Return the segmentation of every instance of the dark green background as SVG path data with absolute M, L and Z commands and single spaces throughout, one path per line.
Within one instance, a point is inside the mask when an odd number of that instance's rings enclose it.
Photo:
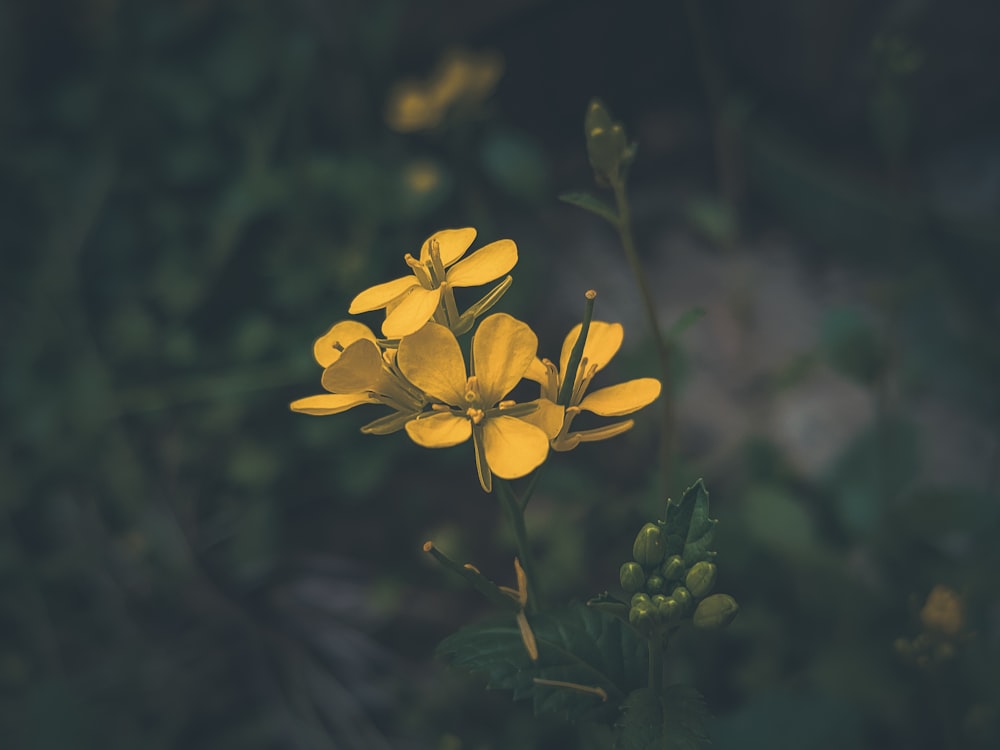
M 357 431 L 377 410 L 318 419 L 289 413 L 287 402 L 320 389 L 310 347 L 364 287 L 403 274 L 402 258 L 437 228 L 476 225 L 482 242 L 511 236 L 521 250 L 513 288 L 500 307 L 533 324 L 549 357 L 582 310 L 582 289 L 599 287 L 598 316 L 625 318 L 628 343 L 604 381 L 655 374 L 655 361 L 614 234 L 596 218 L 556 201 L 559 193 L 591 186 L 581 124 L 589 98 L 600 95 L 640 145 L 631 183 L 638 242 L 669 326 L 684 309 L 702 305 L 709 314 L 682 337 L 677 352 L 678 448 L 670 488 L 657 480 L 655 409 L 641 413 L 631 434 L 551 459 L 529 518 L 550 593 L 568 602 L 611 588 L 636 530 L 689 482 L 704 474 L 719 519 L 720 585 L 744 606 L 726 634 L 683 636 L 668 656 L 671 677 L 699 687 L 716 717 L 715 748 L 988 748 L 1000 741 L 997 567 L 1000 185 L 998 11 L 991 2 L 634 2 L 172 1 L 14 2 L 0 6 L 0 740 L 8 748 L 529 748 L 582 746 L 575 730 L 443 669 L 431 656 L 436 641 L 487 611 L 476 595 L 422 558 L 426 538 L 510 585 L 512 546 L 495 499 L 480 493 L 469 448 L 422 451 L 401 435 L 368 438 Z M 490 101 L 432 133 L 393 134 L 382 119 L 387 91 L 403 76 L 425 76 L 449 47 L 499 50 L 506 72 Z M 936 583 L 963 594 L 967 619 L 953 659 L 926 669 L 899 659 L 892 642 L 919 634 L 918 609 Z M 814 433 L 848 432 L 830 460 L 809 471 L 766 425 L 786 393 L 828 415 Z M 754 348 L 804 319 L 807 341 L 762 364 Z M 413 163 L 432 164 L 442 177 L 436 190 L 414 195 L 402 177 Z M 829 389 L 871 405 L 862 423 L 845 429 Z

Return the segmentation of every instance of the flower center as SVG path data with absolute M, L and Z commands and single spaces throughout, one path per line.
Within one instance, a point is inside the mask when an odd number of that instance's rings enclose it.
M 485 416 L 485 413 L 482 409 L 471 407 L 466 410 L 466 415 L 473 423 L 477 425 L 481 423 Z

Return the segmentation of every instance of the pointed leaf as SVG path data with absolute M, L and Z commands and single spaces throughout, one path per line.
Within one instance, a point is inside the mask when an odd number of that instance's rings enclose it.
M 598 198 L 588 193 L 582 192 L 571 192 L 559 195 L 559 200 L 574 205 L 597 215 L 606 220 L 613 225 L 617 226 L 619 221 L 616 211 L 610 206 Z
M 529 622 L 534 633 L 539 653 L 538 662 L 532 662 L 526 650 L 515 617 L 509 616 L 466 627 L 444 640 L 438 648 L 438 653 L 452 665 L 473 673 L 485 674 L 489 688 L 512 690 L 514 700 L 531 699 L 536 714 L 555 712 L 572 718 L 612 722 L 617 714 L 617 707 L 631 690 L 643 684 L 646 677 L 646 644 L 634 630 L 609 614 L 576 605 L 566 610 L 530 617 Z M 568 688 L 536 684 L 534 678 L 575 684 L 589 688 L 598 688 L 607 694 L 607 702 L 594 694 Z
M 694 485 L 687 489 L 679 502 L 668 500 L 664 525 L 667 537 L 667 555 L 680 554 L 688 566 L 700 560 L 710 559 L 716 555 L 710 549 L 717 521 L 709 517 L 709 498 L 703 480 L 699 479 Z

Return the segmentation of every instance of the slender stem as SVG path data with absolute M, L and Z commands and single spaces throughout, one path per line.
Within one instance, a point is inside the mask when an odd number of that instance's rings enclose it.
M 612 182 L 617 208 L 618 220 L 616 225 L 625 254 L 638 287 L 646 316 L 652 332 L 663 380 L 662 389 L 662 432 L 660 455 L 664 492 L 669 491 L 674 425 L 674 407 L 671 389 L 671 349 L 660 328 L 651 291 L 641 265 L 635 246 L 632 231 L 630 209 L 626 194 L 624 179 L 620 178 Z
M 519 560 L 524 571 L 527 582 L 528 593 L 526 611 L 531 614 L 537 611 L 537 604 L 539 597 L 539 585 L 534 560 L 527 537 L 523 506 L 519 503 L 509 482 L 500 478 L 494 478 L 494 485 L 507 513 L 515 534 Z
M 658 636 L 654 636 L 647 640 L 648 654 L 649 658 L 648 687 L 658 695 L 662 690 L 663 674 L 663 648 Z

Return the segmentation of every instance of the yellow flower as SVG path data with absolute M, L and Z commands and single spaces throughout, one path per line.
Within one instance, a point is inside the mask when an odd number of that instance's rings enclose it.
M 392 407 L 394 413 L 365 425 L 361 431 L 377 434 L 387 434 L 398 430 L 421 411 L 426 402 L 425 396 L 402 376 L 395 362 L 396 355 L 393 349 L 382 351 L 375 336 L 367 326 L 354 321 L 343 321 L 336 324 L 315 342 L 313 350 L 315 359 L 324 369 L 321 382 L 328 393 L 311 396 L 294 401 L 289 407 L 294 411 L 314 415 L 327 415 L 339 413 L 365 403 L 383 404 Z
M 604 416 L 616 417 L 632 413 L 648 405 L 660 395 L 661 383 L 655 378 L 636 379 L 585 394 L 595 374 L 605 367 L 617 352 L 623 340 L 623 328 L 619 323 L 591 322 L 569 401 L 565 406 L 564 423 L 552 441 L 552 448 L 557 451 L 569 451 L 580 443 L 605 439 L 628 431 L 635 423 L 631 419 L 592 429 L 570 432 L 572 421 L 582 410 Z M 580 334 L 582 324 L 577 324 L 564 339 L 558 370 L 551 361 L 535 358 L 523 376 L 541 384 L 541 398 L 557 401 L 571 352 Z M 526 419 L 533 422 L 535 415 L 528 415 Z
M 493 91 L 503 72 L 503 60 L 498 54 L 490 52 L 474 53 L 462 50 L 451 50 L 444 56 L 426 81 L 411 78 L 399 82 L 390 92 L 386 106 L 386 120 L 390 127 L 398 132 L 413 132 L 434 129 L 443 123 L 447 116 L 460 109 L 472 109 L 483 103 Z
M 495 303 L 510 284 L 509 276 L 463 314 L 459 315 L 453 293 L 453 287 L 470 287 L 485 284 L 506 274 L 517 263 L 517 248 L 512 240 L 504 239 L 493 242 L 477 250 L 466 258 L 462 259 L 477 235 L 475 228 L 440 230 L 423 242 L 418 260 L 408 253 L 403 257 L 414 273 L 372 287 L 358 294 L 351 303 L 349 313 L 355 314 L 386 308 L 387 316 L 382 325 L 382 334 L 391 339 L 401 338 L 415 332 L 432 318 L 459 333 L 469 330 L 475 319 Z
M 524 476 L 542 464 L 547 457 L 550 439 L 561 422 L 561 408 L 542 401 L 519 405 L 504 399 L 521 379 L 536 355 L 537 337 L 528 325 L 506 314 L 493 314 L 483 320 L 473 337 L 471 347 L 472 375 L 467 375 L 462 353 L 454 332 L 432 321 L 400 341 L 397 359 L 399 369 L 409 381 L 438 403 L 432 405 L 432 411 L 406 423 L 406 432 L 419 445 L 432 448 L 449 447 L 473 439 L 480 482 L 486 493 L 492 490 L 492 473 L 506 480 Z M 521 419 L 525 414 L 536 410 L 542 413 L 533 425 Z

